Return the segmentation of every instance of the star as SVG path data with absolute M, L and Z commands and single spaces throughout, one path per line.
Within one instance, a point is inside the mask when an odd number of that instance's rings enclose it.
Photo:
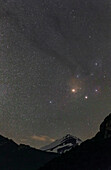
M 78 74 L 75 76 L 78 78 L 81 76 Z
M 76 89 L 72 89 L 72 92 L 75 93 L 76 91 Z
M 88 99 L 88 96 L 85 96 L 85 99 Z
M 89 74 L 92 76 L 94 76 L 94 73 Z
M 96 61 L 94 65 L 97 66 L 98 66 L 98 63 Z
M 52 101 L 49 101 L 50 104 L 52 104 Z
M 95 89 L 95 92 L 98 92 L 98 89 Z
M 89 121 L 87 125 L 90 126 L 90 125 Z
M 99 86 L 98 88 L 97 88 L 94 90 L 96 94 L 100 94 L 101 90 Z

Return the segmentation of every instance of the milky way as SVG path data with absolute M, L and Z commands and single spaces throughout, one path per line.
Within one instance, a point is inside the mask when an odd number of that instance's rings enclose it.
M 42 146 L 69 133 L 78 137 L 84 140 L 93 136 L 98 130 L 99 125 L 105 116 L 111 112 L 111 57 L 111 0 L 69 0 L 37 0 L 39 1 L 33 0 L 1 0 L 0 3 L 0 133 L 3 135 L 13 139 L 19 143 L 25 143 L 37 147 Z

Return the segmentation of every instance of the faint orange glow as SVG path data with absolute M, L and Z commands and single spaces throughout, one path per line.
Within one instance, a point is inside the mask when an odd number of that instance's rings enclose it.
M 54 142 L 55 140 L 56 139 L 51 138 L 48 136 L 39 136 L 33 135 L 31 138 L 34 140 L 44 142 L 49 141 L 50 142 Z
M 69 86 L 71 93 L 75 94 L 81 92 L 79 91 L 83 91 L 84 87 L 84 84 L 82 80 L 72 77 L 69 81 Z

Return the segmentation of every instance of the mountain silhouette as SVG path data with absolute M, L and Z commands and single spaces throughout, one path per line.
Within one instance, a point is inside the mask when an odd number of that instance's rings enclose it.
M 54 153 L 49 153 L 39 150 L 30 147 L 30 146 L 22 144 L 19 145 L 17 144 L 13 141 L 0 135 L 0 170 L 36 170 L 46 163 L 58 155 Z
M 91 139 L 87 140 L 84 142 L 79 146 L 77 146 L 68 152 L 56 158 L 40 169 L 43 170 L 111 170 L 111 113 L 110 115 L 106 117 L 100 126 L 100 130 L 96 135 L 96 136 Z

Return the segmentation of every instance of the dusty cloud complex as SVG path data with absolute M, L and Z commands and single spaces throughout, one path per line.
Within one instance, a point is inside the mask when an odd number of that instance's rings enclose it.
M 60 138 L 69 133 L 78 137 L 84 140 L 87 138 L 91 137 L 97 132 L 99 125 L 102 120 L 111 109 L 110 103 L 111 99 L 111 46 L 111 4 L 109 0 L 69 0 L 40 0 L 18 0 L 1 0 L 0 3 L 0 133 L 15 140 L 19 143 L 24 139 L 24 143 L 29 144 L 36 147 L 40 147 L 48 143 L 54 139 Z

